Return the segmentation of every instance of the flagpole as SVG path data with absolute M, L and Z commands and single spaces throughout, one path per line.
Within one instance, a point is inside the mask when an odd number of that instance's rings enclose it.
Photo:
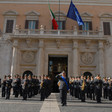
M 57 28 L 60 28 L 60 0 L 59 1 L 59 17 L 58 15 L 59 27 Z

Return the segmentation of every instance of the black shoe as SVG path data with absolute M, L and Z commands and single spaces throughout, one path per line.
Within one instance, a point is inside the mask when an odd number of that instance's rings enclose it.
M 66 104 L 62 104 L 62 106 L 68 106 Z
M 21 99 L 24 100 L 28 100 L 26 99 Z
M 61 105 L 64 106 L 64 104 Z
M 83 102 L 85 102 L 85 100 L 80 101 Z

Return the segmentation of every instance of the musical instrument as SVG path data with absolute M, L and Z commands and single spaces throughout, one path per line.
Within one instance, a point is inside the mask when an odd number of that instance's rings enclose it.
M 60 85 L 60 81 L 59 80 L 57 84 L 58 84 L 59 87 Z
M 82 92 L 85 88 L 85 80 L 83 78 L 82 88 L 81 86 Z

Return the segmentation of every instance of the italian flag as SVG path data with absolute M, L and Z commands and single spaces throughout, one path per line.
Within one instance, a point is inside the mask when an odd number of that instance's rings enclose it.
M 49 8 L 52 21 L 53 29 L 58 29 L 58 25 L 55 19 L 55 15 L 54 14 L 50 8 L 49 6 Z

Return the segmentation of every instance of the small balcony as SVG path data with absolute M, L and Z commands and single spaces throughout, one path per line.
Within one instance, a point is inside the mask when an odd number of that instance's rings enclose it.
M 74 39 L 105 39 L 105 37 L 103 33 L 104 32 L 100 30 L 98 31 L 85 31 L 77 30 L 76 26 L 74 29 L 75 30 L 48 30 L 44 29 L 41 25 L 40 29 L 36 30 L 28 29 L 18 29 L 17 27 L 11 35 L 11 38 L 59 38 Z

